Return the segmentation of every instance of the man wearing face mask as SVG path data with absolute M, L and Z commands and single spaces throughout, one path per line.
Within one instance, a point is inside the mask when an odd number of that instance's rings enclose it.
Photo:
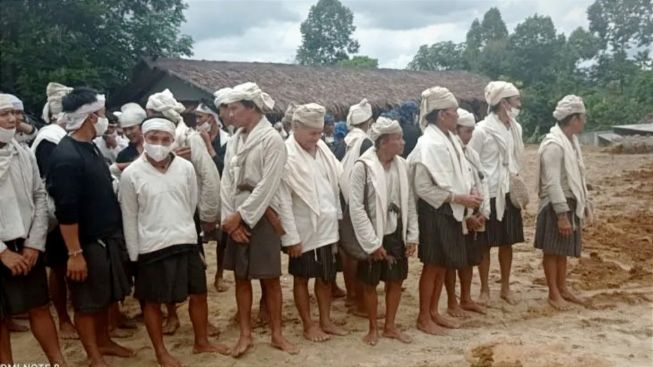
M 226 150 L 226 145 L 230 138 L 229 134 L 222 129 L 222 125 L 218 113 L 210 103 L 201 102 L 197 107 L 194 112 L 197 122 L 196 129 L 202 137 L 207 147 L 209 154 L 213 160 L 221 176 L 224 166 L 224 158 Z
M 122 221 L 120 207 L 114 193 L 111 175 L 102 155 L 92 141 L 106 131 L 108 124 L 105 114 L 105 97 L 93 89 L 85 88 L 75 88 L 62 100 L 65 127 L 69 134 L 62 139 L 53 151 L 46 182 L 48 190 L 54 200 L 57 220 L 68 252 L 67 271 L 75 316 L 75 325 L 92 365 L 107 366 L 103 355 L 113 355 L 121 357 L 132 357 L 134 352 L 110 340 L 108 325 L 108 306 L 122 300 L 130 291 L 130 285 L 123 266 L 125 245 L 122 233 Z
M 107 129 L 103 135 L 94 139 L 93 141 L 101 152 L 108 164 L 113 164 L 116 160 L 119 153 L 128 146 L 128 141 L 118 136 L 117 132 L 118 124 L 117 118 L 114 114 L 110 114 L 108 118 L 109 124 Z
M 499 260 L 501 272 L 501 298 L 510 304 L 515 304 L 516 301 L 509 288 L 512 259 L 512 245 L 524 241 L 521 205 L 516 204 L 520 193 L 513 184 L 519 178 L 520 162 L 524 149 L 521 126 L 516 120 L 522 105 L 519 90 L 511 83 L 500 81 L 492 81 L 485 87 L 485 96 L 489 111 L 485 119 L 477 124 L 470 141 L 468 145 L 478 153 L 483 170 L 487 175 L 491 213 L 486 225 L 486 234 L 489 247 L 485 248 L 483 259 L 479 267 L 481 279 L 481 293 L 478 303 L 485 304 L 489 303 L 490 294 L 488 281 L 490 262 L 490 247 L 499 247 Z

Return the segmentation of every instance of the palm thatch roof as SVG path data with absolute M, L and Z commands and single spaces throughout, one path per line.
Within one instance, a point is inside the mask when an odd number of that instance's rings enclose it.
M 115 102 L 123 102 L 147 99 L 147 94 L 157 90 L 149 90 L 155 86 L 161 87 L 161 78 L 171 77 L 203 92 L 209 99 L 215 90 L 249 81 L 255 82 L 276 101 L 272 115 L 282 115 L 290 102 L 303 103 L 315 102 L 325 106 L 327 110 L 339 118 L 346 116 L 349 106 L 358 102 L 363 98 L 367 98 L 377 112 L 393 108 L 408 100 L 418 101 L 423 90 L 436 85 L 447 87 L 457 96 L 462 106 L 475 112 L 479 118 L 484 113 L 485 105 L 483 91 L 489 79 L 472 73 L 461 71 L 440 71 L 434 72 L 385 69 L 360 69 L 337 67 L 318 67 L 288 64 L 214 61 L 171 58 L 162 58 L 154 60 L 144 60 L 135 68 L 133 83 L 125 88 Z

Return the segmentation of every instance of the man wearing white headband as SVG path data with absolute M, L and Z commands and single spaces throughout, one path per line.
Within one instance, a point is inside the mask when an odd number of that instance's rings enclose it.
M 460 269 L 466 267 L 468 263 L 465 241 L 467 230 L 465 219 L 468 213 L 482 204 L 482 197 L 473 191 L 466 160 L 460 143 L 453 133 L 458 119 L 458 103 L 455 97 L 448 89 L 441 87 L 433 87 L 422 92 L 419 122 L 423 133 L 408 158 L 414 190 L 418 200 L 417 206 L 420 238 L 419 257 L 423 265 L 420 281 L 420 308 L 417 324 L 418 329 L 428 334 L 439 335 L 444 333 L 441 327 L 457 328 L 460 324 L 438 312 L 438 304 L 447 269 Z
M 455 130 L 456 138 L 460 141 L 464 155 L 468 163 L 468 173 L 470 182 L 473 182 L 472 191 L 480 195 L 483 199 L 483 203 L 472 212 L 468 212 L 465 219 L 468 231 L 465 241 L 467 256 L 467 266 L 457 270 L 453 269 L 447 269 L 445 282 L 447 294 L 448 308 L 448 314 L 455 317 L 467 317 L 466 310 L 483 314 L 486 312 L 484 307 L 474 301 L 471 296 L 471 285 L 473 274 L 473 267 L 479 265 L 484 254 L 487 243 L 484 225 L 490 214 L 489 197 L 486 178 L 477 153 L 468 144 L 472 137 L 476 122 L 474 115 L 466 110 L 459 107 L 457 125 Z M 456 271 L 461 281 L 460 303 L 458 301 L 455 290 L 456 278 Z
M 347 117 L 347 124 L 349 131 L 344 139 L 346 151 L 342 160 L 343 166 L 343 172 L 340 178 L 340 184 L 344 214 L 340 229 L 340 241 L 346 243 L 343 247 L 357 246 L 356 240 L 350 218 L 348 207 L 351 174 L 355 162 L 360 156 L 373 146 L 373 142 L 369 138 L 367 133 L 373 121 L 372 107 L 366 98 L 351 106 Z M 361 316 L 366 316 L 363 295 L 363 284 L 356 277 L 357 261 L 353 255 L 342 251 L 341 256 L 343 267 L 343 273 L 347 290 L 347 301 L 354 304 L 354 314 Z
M 166 118 L 151 118 L 143 121 L 142 130 L 145 139 L 144 154 L 135 160 L 123 173 L 120 180 L 119 198 L 121 207 L 127 248 L 130 260 L 136 262 L 135 297 L 142 302 L 146 327 L 154 348 L 158 363 L 162 365 L 175 366 L 181 363 L 168 352 L 163 340 L 161 305 L 180 303 L 190 297 L 189 310 L 195 337 L 193 351 L 197 353 L 206 352 L 227 352 L 228 346 L 211 344 L 208 339 L 208 312 L 206 278 L 193 217 L 198 203 L 198 191 L 195 170 L 190 162 L 171 153 L 176 126 Z
M 582 98 L 574 95 L 568 95 L 559 101 L 553 114 L 557 122 L 543 140 L 538 151 L 537 189 L 538 187 L 539 204 L 534 243 L 535 247 L 543 251 L 543 266 L 549 292 L 548 297 L 549 304 L 559 310 L 566 310 L 570 308 L 569 302 L 583 305 L 585 301 L 572 293 L 566 283 L 567 256 L 580 257 L 582 248 L 582 226 L 592 221 L 592 208 L 587 188 L 585 167 L 577 135 L 582 132 L 587 121 L 586 110 Z
M 343 217 L 340 205 L 338 180 L 342 167 L 321 137 L 324 126 L 324 117 L 326 112 L 323 106 L 313 103 L 297 106 L 294 111 L 292 120 L 293 132 L 285 142 L 288 158 L 283 183 L 287 186 L 291 195 L 293 220 L 283 243 L 290 257 L 288 271 L 294 278 L 294 298 L 303 326 L 303 334 L 306 339 L 315 342 L 321 342 L 330 339 L 330 335 L 347 335 L 346 331 L 334 324 L 330 316 L 331 298 L 331 290 L 337 274 L 336 263 L 338 235 L 338 220 Z M 311 319 L 308 283 L 311 278 L 315 279 L 315 292 L 320 312 L 319 325 Z
M 251 318 L 252 294 L 251 279 L 261 279 L 272 331 L 271 340 L 273 346 L 292 354 L 299 353 L 298 347 L 286 340 L 282 333 L 282 297 L 280 281 L 281 269 L 281 240 L 292 220 L 289 194 L 281 183 L 287 158 L 285 144 L 263 113 L 274 107 L 274 101 L 254 83 L 245 83 L 235 87 L 223 102 L 228 104 L 229 115 L 238 129 L 228 144 L 221 193 L 223 203 L 222 212 L 222 227 L 229 235 L 225 257 L 225 269 L 234 271 L 240 328 L 240 338 L 231 351 L 231 356 L 238 357 L 245 353 L 253 344 Z
M 62 100 L 64 96 L 71 92 L 73 88 L 68 87 L 59 83 L 53 82 L 49 82 L 46 88 L 46 92 L 47 100 L 43 108 L 42 115 L 42 119 L 46 124 L 57 123 L 62 111 Z
M 110 339 L 108 324 L 108 307 L 124 299 L 130 292 L 130 283 L 123 267 L 123 253 L 125 246 L 122 230 L 122 221 L 120 207 L 115 194 L 109 169 L 98 149 L 91 141 L 96 137 L 103 134 L 108 123 L 105 116 L 104 97 L 94 90 L 86 88 L 76 88 L 62 99 L 64 119 L 69 134 L 62 139 L 53 151 L 47 176 L 47 188 L 54 201 L 58 223 L 67 249 L 67 260 L 66 267 L 75 315 L 75 325 L 92 365 L 106 365 L 102 352 L 110 350 L 112 354 L 127 357 L 133 356 L 133 351 L 118 345 Z
M 57 333 L 49 308 L 49 299 L 45 265 L 42 256 L 44 251 L 48 226 L 47 209 L 47 195 L 39 175 L 38 167 L 34 155 L 14 138 L 18 121 L 14 113 L 15 109 L 10 94 L 0 94 L 0 195 L 2 222 L 0 226 L 0 360 L 2 364 L 13 365 L 8 325 L 9 317 L 28 312 L 33 333 L 51 364 L 66 365 L 59 345 Z
M 104 157 L 107 163 L 111 165 L 116 162 L 118 154 L 128 146 L 128 141 L 118 135 L 117 131 L 118 127 L 118 120 L 115 114 L 110 114 L 107 118 L 109 123 L 107 129 L 103 135 L 94 139 L 93 141 L 96 145 Z
M 120 110 L 113 113 L 117 117 L 119 126 L 122 130 L 129 142 L 127 146 L 118 153 L 115 163 L 111 167 L 111 171 L 116 177 L 120 177 L 120 173 L 129 166 L 129 164 L 141 155 L 143 151 L 143 136 L 141 130 L 141 124 L 147 116 L 146 112 L 141 106 L 136 103 L 129 103 L 122 105 Z
M 214 94 L 214 104 L 218 109 L 220 121 L 222 122 L 224 128 L 231 136 L 235 131 L 235 127 L 232 122 L 228 112 L 228 104 L 223 102 L 232 90 L 233 89 L 228 87 L 217 90 Z
M 481 288 L 480 303 L 487 304 L 490 298 L 490 291 L 488 282 L 490 263 L 490 247 L 499 247 L 498 254 L 501 273 L 501 298 L 510 304 L 515 304 L 516 300 L 510 290 L 510 276 L 512 261 L 512 245 L 524 241 L 523 225 L 521 210 L 527 204 L 528 194 L 520 188 L 525 187 L 519 174 L 524 147 L 521 126 L 516 120 L 522 105 L 519 91 L 513 84 L 501 81 L 492 81 L 485 87 L 485 98 L 488 105 L 489 114 L 477 124 L 472 138 L 469 144 L 479 155 L 483 171 L 487 174 L 489 193 L 491 200 L 491 215 L 486 225 L 486 232 L 488 243 L 479 271 L 481 278 Z
M 226 150 L 226 145 L 230 138 L 229 134 L 223 130 L 220 118 L 218 112 L 211 106 L 207 103 L 201 102 L 194 111 L 197 123 L 196 129 L 202 137 L 210 155 L 214 162 L 221 176 L 222 175 L 224 164 L 224 157 Z
M 419 237 L 417 216 L 413 192 L 408 179 L 408 167 L 405 160 L 401 157 L 405 144 L 400 122 L 380 116 L 370 130 L 370 138 L 376 146 L 370 149 L 359 158 L 354 166 L 351 179 L 351 191 L 349 203 L 349 209 L 356 237 L 362 248 L 371 257 L 366 261 L 358 261 L 357 278 L 364 283 L 364 296 L 369 322 L 369 332 L 362 340 L 371 345 L 376 345 L 379 337 L 377 322 L 377 297 L 376 288 L 381 281 L 385 282 L 386 296 L 386 314 L 382 337 L 396 339 L 404 343 L 409 343 L 413 340 L 397 328 L 395 319 L 401 297 L 402 285 L 408 274 L 408 257 L 414 255 Z
M 32 140 L 36 137 L 38 130 L 37 128 L 26 121 L 23 102 L 17 97 L 8 93 L 7 95 L 10 99 L 14 109 L 14 115 L 16 116 L 17 122 L 15 138 L 18 142 L 25 144 Z

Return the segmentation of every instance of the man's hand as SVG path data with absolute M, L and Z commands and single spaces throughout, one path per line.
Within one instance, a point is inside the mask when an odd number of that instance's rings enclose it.
M 372 259 L 373 260 L 377 261 L 381 261 L 385 259 L 387 257 L 387 253 L 383 247 L 380 247 L 380 248 L 373 252 L 370 256 Z
M 483 202 L 483 198 L 479 195 L 472 194 L 470 195 L 455 195 L 453 199 L 453 203 L 459 204 L 464 206 L 468 208 L 478 208 L 481 204 Z
M 212 158 L 217 154 L 214 149 L 213 146 L 209 132 L 203 131 L 199 132 L 199 133 L 203 140 L 209 154 Z
M 67 263 L 67 277 L 73 281 L 78 282 L 82 282 L 86 280 L 88 273 L 87 264 L 83 255 L 78 253 L 76 256 L 69 256 Z
M 178 156 L 179 156 L 189 161 L 191 160 L 191 148 L 189 147 L 179 147 L 175 149 L 174 148 L 174 153 Z
M 302 243 L 301 243 L 288 247 L 288 255 L 292 258 L 296 258 L 301 257 L 303 249 L 303 247 Z
M 201 220 L 200 225 L 204 234 L 204 239 L 207 241 L 211 239 L 214 239 L 216 230 L 216 227 L 218 223 L 214 221 L 212 222 L 206 222 L 202 221 Z
M 11 272 L 13 276 L 26 275 L 29 271 L 29 265 L 26 258 L 15 252 L 8 249 L 5 249 L 0 255 L 0 260 Z
M 417 245 L 418 244 L 412 243 L 408 243 L 406 246 L 406 250 L 405 252 L 407 257 L 411 257 L 416 253 Z
M 29 268 L 28 272 L 33 268 L 37 261 L 39 256 L 39 251 L 35 249 L 27 247 L 26 247 L 22 249 L 22 254 L 26 261 L 27 261 Z
M 32 125 L 24 122 L 21 122 L 17 124 L 16 129 L 17 132 L 29 135 L 33 133 L 35 129 L 36 128 Z
M 241 224 L 242 220 L 241 216 L 239 212 L 235 212 L 227 217 L 222 223 L 222 227 L 224 231 L 230 234 L 238 228 Z
M 245 245 L 249 244 L 250 236 L 251 238 L 251 233 L 246 229 L 244 225 L 240 225 L 237 229 L 230 234 L 231 238 L 237 243 L 243 245 Z
M 573 232 L 571 224 L 567 215 L 567 213 L 563 213 L 558 215 L 558 220 L 557 222 L 559 233 L 564 237 L 570 236 Z
M 482 227 L 482 225 L 478 217 L 476 216 L 472 216 L 468 218 L 467 217 L 466 221 L 468 228 L 472 230 L 472 231 L 476 231 Z

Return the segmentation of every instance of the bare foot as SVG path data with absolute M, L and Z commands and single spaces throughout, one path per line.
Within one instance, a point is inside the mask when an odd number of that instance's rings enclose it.
M 220 329 L 216 326 L 210 322 L 208 324 L 208 332 L 209 336 L 214 337 L 219 337 L 221 333 Z
M 116 328 L 116 329 L 110 331 L 110 337 L 113 338 L 120 339 L 129 338 L 133 336 L 134 332 L 128 330 Z
M 122 346 L 112 341 L 109 341 L 109 344 L 97 347 L 102 355 L 114 356 L 122 358 L 128 358 L 133 357 L 136 355 L 134 351 L 128 348 Z
M 329 340 L 330 336 L 324 331 L 314 323 L 304 330 L 303 334 L 304 338 L 310 341 L 315 342 L 323 342 Z
M 430 317 L 426 320 L 422 320 L 418 319 L 416 326 L 418 330 L 419 330 L 427 334 L 434 335 L 442 336 L 447 334 L 447 331 L 443 328 L 435 323 Z
M 300 350 L 297 346 L 291 343 L 281 335 L 275 337 L 273 334 L 271 344 L 273 347 L 288 353 L 288 354 L 293 355 L 299 354 Z
M 231 348 L 224 344 L 219 344 L 221 343 L 215 344 L 206 342 L 202 344 L 195 344 L 193 347 L 193 354 L 208 353 L 214 353 L 216 352 L 225 355 L 229 355 L 231 351 Z
M 460 323 L 457 321 L 435 312 L 432 312 L 431 315 L 432 320 L 437 324 L 446 328 L 455 329 L 460 328 Z
M 412 343 L 412 338 L 398 329 L 396 328 L 392 328 L 394 329 L 384 329 L 382 336 L 386 338 L 395 339 L 405 344 L 409 344 Z
M 378 332 L 377 330 L 370 330 L 362 339 L 365 343 L 371 346 L 375 346 L 378 342 L 379 337 Z
M 346 292 L 340 288 L 336 282 L 333 282 L 332 285 L 332 297 L 333 299 L 342 298 L 346 296 Z
M 224 279 L 219 277 L 215 277 L 214 284 L 214 288 L 215 288 L 217 292 L 221 293 L 225 292 L 229 290 L 229 286 L 226 284 L 225 283 Z
M 178 329 L 179 329 L 180 325 L 179 319 L 175 318 L 173 319 L 167 318 L 162 330 L 164 335 L 174 335 Z
M 490 295 L 489 291 L 482 291 L 480 294 L 477 302 L 481 305 L 486 306 L 489 304 L 490 300 Z
M 79 339 L 78 335 L 74 326 L 69 322 L 64 322 L 59 325 L 59 334 L 61 338 L 62 339 L 66 340 L 70 340 Z
M 9 332 L 26 332 L 30 330 L 27 326 L 18 323 L 12 318 L 8 318 L 7 325 Z
M 563 290 L 565 291 L 560 291 L 560 294 L 562 298 L 566 301 L 584 306 L 587 304 L 587 300 L 586 300 L 575 295 L 569 291 L 567 290 Z
M 452 307 L 448 307 L 447 312 L 450 316 L 458 318 L 465 318 L 469 317 L 465 311 L 459 306 L 461 305 L 456 304 L 456 306 Z
M 253 340 L 251 336 L 241 336 L 235 346 L 230 349 L 229 354 L 234 358 L 238 358 L 245 354 L 249 348 L 253 346 Z
M 330 321 L 326 323 L 321 324 L 321 329 L 326 333 L 331 335 L 340 336 L 345 336 L 349 334 L 349 332 Z
M 515 305 L 519 302 L 518 301 L 510 290 L 502 290 L 500 295 L 502 299 L 506 302 L 511 305 Z
M 470 311 L 485 315 L 486 314 L 486 310 L 483 306 L 478 303 L 471 300 L 467 301 L 461 301 L 460 306 L 463 310 Z
M 181 367 L 182 365 L 180 361 L 175 358 L 167 352 L 159 354 L 156 355 L 156 357 L 157 361 L 161 367 Z
M 566 311 L 572 308 L 571 307 L 565 300 L 561 298 L 557 300 L 552 299 L 548 297 L 548 303 L 555 309 L 559 311 Z

